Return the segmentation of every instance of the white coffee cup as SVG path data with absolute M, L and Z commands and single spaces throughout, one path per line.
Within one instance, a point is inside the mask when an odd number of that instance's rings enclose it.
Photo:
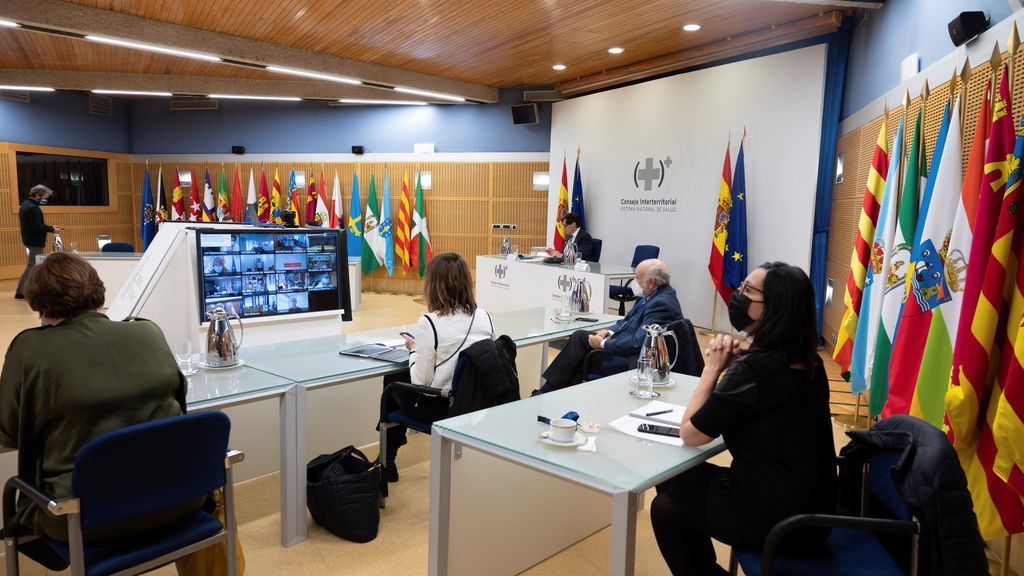
M 549 433 L 548 438 L 554 442 L 569 443 L 574 440 L 577 426 L 576 422 L 570 419 L 562 418 L 557 418 L 550 421 Z

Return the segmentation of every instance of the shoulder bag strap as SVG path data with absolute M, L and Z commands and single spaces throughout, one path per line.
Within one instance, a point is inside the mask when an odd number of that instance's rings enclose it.
M 461 351 L 463 346 L 468 339 L 468 337 L 471 332 L 476 319 L 476 312 L 474 312 L 470 319 L 469 327 L 463 340 L 453 353 L 448 357 L 444 360 L 439 363 L 435 364 L 435 369 L 450 360 L 454 357 Z

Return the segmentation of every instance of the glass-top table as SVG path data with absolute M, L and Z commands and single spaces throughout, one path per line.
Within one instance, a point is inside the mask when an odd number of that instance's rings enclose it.
M 450 508 L 441 505 L 458 496 L 451 492 L 451 453 L 455 445 L 465 445 L 511 462 L 612 495 L 612 574 L 633 574 L 634 540 L 637 503 L 643 491 L 700 463 L 725 449 L 720 439 L 701 447 L 679 447 L 629 436 L 612 428 L 608 423 L 648 403 L 629 396 L 628 373 L 623 373 L 469 414 L 435 422 L 432 435 L 430 534 L 430 574 L 446 574 Z M 597 453 L 588 453 L 548 446 L 538 438 L 537 415 L 557 416 L 570 410 L 578 411 L 581 421 L 598 423 L 602 428 L 596 439 Z M 675 386 L 659 389 L 661 401 L 685 405 L 695 389 L 699 379 L 674 373 Z

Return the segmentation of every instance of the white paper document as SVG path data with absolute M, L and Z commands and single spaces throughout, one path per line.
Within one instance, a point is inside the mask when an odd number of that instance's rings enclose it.
M 655 400 L 644 406 L 630 412 L 630 416 L 637 418 L 644 419 L 671 426 L 679 427 L 686 409 L 685 405 L 672 404 Z
M 611 422 L 610 426 L 628 435 L 643 439 L 680 447 L 684 444 L 680 438 L 640 432 L 638 430 L 639 425 L 653 423 L 648 419 L 636 418 L 627 414 Z

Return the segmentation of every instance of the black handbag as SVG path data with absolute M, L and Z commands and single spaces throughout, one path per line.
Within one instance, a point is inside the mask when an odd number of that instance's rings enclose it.
M 361 451 L 351 445 L 332 454 L 322 454 L 307 464 L 307 506 L 315 523 L 340 537 L 359 543 L 369 542 L 377 536 L 379 524 L 379 475 L 378 464 L 369 460 Z

